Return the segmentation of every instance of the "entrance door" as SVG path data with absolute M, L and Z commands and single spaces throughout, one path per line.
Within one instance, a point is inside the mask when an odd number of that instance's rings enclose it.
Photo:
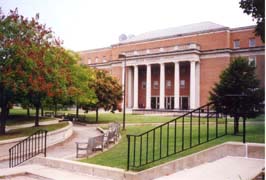
M 159 97 L 151 97 L 151 108 L 154 109 L 159 109 Z
M 181 96 L 180 99 L 180 106 L 182 110 L 186 110 L 189 109 L 189 103 L 188 105 L 189 101 L 189 97 L 187 96 Z
M 166 97 L 165 98 L 165 109 L 173 109 L 174 107 L 174 97 L 168 96 Z

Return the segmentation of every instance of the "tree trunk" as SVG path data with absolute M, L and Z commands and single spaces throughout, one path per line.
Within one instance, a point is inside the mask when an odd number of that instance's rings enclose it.
M 7 116 L 6 118 L 7 112 L 7 103 L 3 102 L 2 101 L 1 107 L 0 122 L 0 135 L 4 135 L 5 134 L 6 122 Z
M 30 109 L 31 108 L 27 107 L 27 117 L 30 118 Z
M 3 86 L 0 86 L 0 104 L 1 108 L 0 119 L 0 135 L 4 135 L 6 131 L 6 121 L 7 117 L 6 114 L 7 116 L 8 104 L 7 97 L 5 96 Z
M 54 108 L 54 113 L 56 118 L 57 114 L 57 104 L 56 101 L 54 105 L 55 105 Z
M 39 125 L 39 112 L 40 106 L 36 105 L 38 106 L 34 106 L 36 107 L 35 122 L 35 127 L 38 127 Z
M 98 107 L 96 107 L 96 123 L 98 123 Z
M 43 118 L 44 114 L 44 110 L 42 105 L 41 107 L 41 115 Z
M 10 108 L 7 108 L 6 117 L 8 119 L 10 112 Z
M 237 135 L 239 132 L 239 117 L 237 116 L 235 117 L 234 118 L 234 135 Z
M 79 106 L 77 101 L 76 106 L 76 120 L 78 120 L 79 112 Z

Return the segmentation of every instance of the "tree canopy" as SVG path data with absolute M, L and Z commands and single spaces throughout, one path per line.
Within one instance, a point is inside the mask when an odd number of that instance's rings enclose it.
M 38 22 L 39 17 L 38 13 L 34 18 L 28 19 L 21 15 L 19 15 L 17 9 L 5 15 L 0 11 L 0 103 L 1 107 L 0 126 L 0 135 L 5 133 L 6 116 L 8 111 L 9 105 L 15 101 L 25 104 L 32 104 L 36 109 L 35 126 L 39 126 L 39 109 L 46 98 L 52 99 L 55 103 L 67 97 L 78 97 L 80 101 L 93 103 L 94 93 L 90 90 L 88 86 L 91 74 L 90 70 L 79 65 L 77 62 L 81 59 L 75 52 L 67 51 L 61 47 L 62 44 L 60 40 L 54 36 L 51 29 Z
M 210 93 L 210 100 L 215 102 L 215 109 L 218 111 L 234 117 L 237 124 L 239 117 L 256 117 L 260 113 L 263 107 L 264 95 L 264 90 L 259 87 L 259 81 L 256 76 L 255 70 L 256 68 L 253 63 L 249 63 L 247 59 L 243 57 L 238 57 L 229 64 L 231 65 L 223 71 L 220 76 L 220 82 L 215 84 L 215 86 Z
M 252 18 L 256 19 L 256 21 L 257 25 L 255 30 L 256 34 L 256 35 L 260 36 L 263 42 L 265 42 L 265 0 L 241 0 L 240 3 L 240 9 L 241 7 L 244 11 L 244 13 L 245 13 L 252 16 Z
M 94 71 L 94 75 L 92 79 L 89 84 L 89 87 L 94 90 L 95 93 L 98 101 L 94 104 L 89 105 L 84 107 L 86 109 L 91 108 L 95 108 L 96 112 L 96 122 L 98 122 L 98 110 L 99 108 L 103 108 L 106 110 L 111 110 L 112 113 L 116 110 L 120 110 L 120 104 L 122 100 L 122 88 L 121 86 L 115 78 L 107 74 L 107 72 L 103 70 L 95 69 Z

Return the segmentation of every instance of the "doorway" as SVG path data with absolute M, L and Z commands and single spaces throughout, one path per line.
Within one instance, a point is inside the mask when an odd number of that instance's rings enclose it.
M 180 99 L 179 104 L 180 102 L 180 108 L 183 110 L 188 110 L 189 108 L 189 97 L 187 96 L 181 96 Z
M 165 109 L 174 109 L 174 97 L 172 96 L 166 96 L 165 99 Z
M 154 96 L 152 97 L 151 98 L 151 108 L 154 109 L 159 109 L 159 97 L 158 96 Z

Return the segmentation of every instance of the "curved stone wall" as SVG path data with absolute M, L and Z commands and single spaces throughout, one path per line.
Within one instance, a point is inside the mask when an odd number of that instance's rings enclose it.
M 64 127 L 64 128 L 49 132 L 48 131 L 47 138 L 47 147 L 51 146 L 64 141 L 70 137 L 72 135 L 73 131 L 73 126 L 72 122 L 67 122 L 69 123 L 68 126 Z M 0 141 L 0 161 L 8 159 L 9 153 L 9 148 L 10 148 L 19 142 L 28 137 L 22 137 L 18 138 L 12 139 Z

